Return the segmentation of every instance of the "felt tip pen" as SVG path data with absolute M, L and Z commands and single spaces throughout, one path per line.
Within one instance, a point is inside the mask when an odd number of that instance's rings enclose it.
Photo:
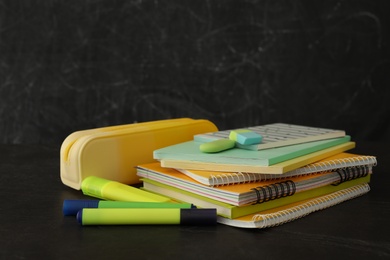
M 63 212 L 64 216 L 68 216 L 75 215 L 82 209 L 87 208 L 197 208 L 192 204 L 188 203 L 160 202 L 133 202 L 113 201 L 91 200 L 64 200 L 63 205 Z
M 77 221 L 82 225 L 215 225 L 217 222 L 217 214 L 216 209 L 198 209 L 162 208 L 158 209 L 152 208 L 137 208 L 139 209 L 131 208 L 124 209 L 102 208 L 86 208 L 81 210 L 77 214 Z
M 168 202 L 172 200 L 169 198 L 152 193 L 124 184 L 117 182 L 94 176 L 89 176 L 83 180 L 81 186 L 82 192 L 86 195 L 106 200 L 120 201 L 137 202 Z

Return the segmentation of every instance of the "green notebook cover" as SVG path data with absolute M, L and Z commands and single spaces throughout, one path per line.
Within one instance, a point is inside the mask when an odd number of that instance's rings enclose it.
M 252 165 L 269 166 L 301 156 L 318 151 L 351 141 L 351 136 L 346 136 L 344 137 L 317 141 L 281 147 L 255 151 L 235 148 L 217 153 L 204 153 L 199 150 L 200 142 L 190 141 L 158 149 L 153 152 L 154 159 L 161 160 L 181 160 L 227 164 L 239 164 Z

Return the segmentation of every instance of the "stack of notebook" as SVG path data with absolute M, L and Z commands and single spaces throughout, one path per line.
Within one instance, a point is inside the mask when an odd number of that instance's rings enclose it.
M 264 137 L 259 144 L 245 145 L 237 145 L 232 149 L 214 153 L 203 153 L 199 148 L 202 143 L 229 138 L 229 130 L 195 135 L 194 140 L 162 148 L 154 151 L 155 162 L 137 166 L 137 175 L 142 178 L 144 189 L 173 198 L 178 201 L 192 203 L 201 208 L 217 208 L 218 222 L 232 226 L 250 228 L 265 228 L 282 224 L 364 194 L 368 192 L 370 179 L 376 160 L 375 156 L 347 153 L 356 145 L 344 131 L 277 123 L 249 128 L 247 129 Z

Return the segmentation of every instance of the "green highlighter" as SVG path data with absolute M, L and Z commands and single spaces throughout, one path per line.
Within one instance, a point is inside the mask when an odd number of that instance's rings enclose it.
M 162 208 L 158 209 L 154 208 L 139 208 L 115 209 L 111 208 L 99 209 L 86 208 L 78 211 L 76 218 L 81 225 L 216 225 L 217 221 L 217 216 L 216 209 L 198 209 L 190 208 L 192 209 L 174 208 Z

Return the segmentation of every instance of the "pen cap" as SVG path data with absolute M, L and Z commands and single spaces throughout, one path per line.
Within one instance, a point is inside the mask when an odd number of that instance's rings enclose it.
M 217 213 L 216 209 L 195 209 L 191 208 L 193 209 L 181 209 L 180 224 L 183 225 L 216 225 L 217 223 Z
M 78 211 L 84 208 L 97 208 L 99 204 L 99 201 L 97 200 L 64 200 L 63 205 L 63 212 L 64 216 L 68 216 L 75 215 L 79 212 Z

